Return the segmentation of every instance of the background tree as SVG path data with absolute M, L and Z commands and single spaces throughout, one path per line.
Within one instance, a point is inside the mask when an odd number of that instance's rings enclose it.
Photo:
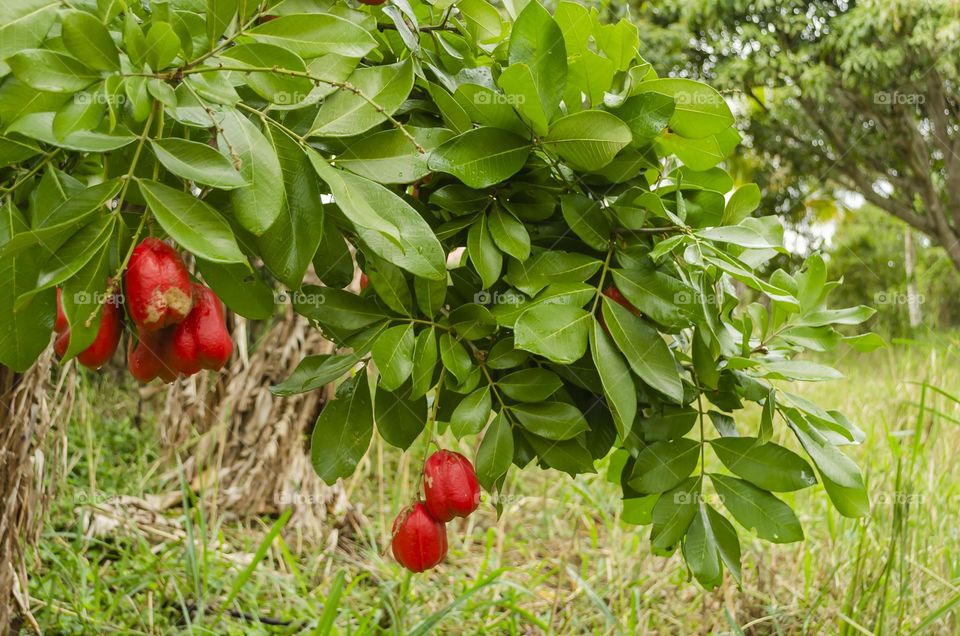
M 942 246 L 955 266 L 960 267 L 960 146 L 957 42 L 960 22 L 956 4 L 947 0 L 920 2 L 904 0 L 754 2 L 749 0 L 724 2 L 675 0 L 664 5 L 642 4 L 642 14 L 656 27 L 650 37 L 642 28 L 642 38 L 670 53 L 659 60 L 674 62 L 662 71 L 705 78 L 729 96 L 742 95 L 748 141 L 762 169 L 754 173 L 766 196 L 767 211 L 801 214 L 809 201 L 824 202 L 823 194 L 840 189 L 855 191 L 876 207 L 908 223 Z M 678 62 L 677 49 L 685 50 L 686 58 Z

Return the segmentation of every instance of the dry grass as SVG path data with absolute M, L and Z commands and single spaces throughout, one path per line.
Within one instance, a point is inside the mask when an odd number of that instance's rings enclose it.
M 955 347 L 900 346 L 867 357 L 849 356 L 838 361 L 846 380 L 803 387 L 803 393 L 854 418 L 868 433 L 867 443 L 851 452 L 866 469 L 874 505 L 870 520 L 845 520 L 832 509 L 820 487 L 788 496 L 803 522 L 807 538 L 803 543 L 773 546 L 744 536 L 744 587 L 739 591 L 729 579 L 721 589 L 706 593 L 689 580 L 681 560 L 650 556 L 646 530 L 621 523 L 615 487 L 600 474 L 575 480 L 551 471 L 511 471 L 504 513 L 498 520 L 489 504 L 468 520 L 450 525 L 450 554 L 445 564 L 425 576 L 408 576 L 383 552 L 393 514 L 411 498 L 422 448 L 404 455 L 378 441 L 344 489 L 369 520 L 365 533 L 337 546 L 311 544 L 308 533 L 290 526 L 273 539 L 287 518 L 262 517 L 243 523 L 208 514 L 203 502 L 185 490 L 181 509 L 139 526 L 128 523 L 98 535 L 87 533 L 92 506 L 122 505 L 116 494 L 143 497 L 158 485 L 161 465 L 153 430 L 130 427 L 130 402 L 96 418 L 89 435 L 71 434 L 71 474 L 37 551 L 32 591 L 36 618 L 51 633 L 398 633 L 507 634 L 842 633 L 956 633 L 960 628 L 960 533 L 957 529 L 960 480 L 960 404 L 914 381 L 960 395 L 960 370 Z M 124 389 L 87 388 L 87 397 L 97 403 L 129 399 Z M 737 423 L 744 432 L 756 426 L 756 413 Z M 82 431 L 91 422 L 73 422 L 72 431 Z M 168 524 L 166 536 L 150 531 Z

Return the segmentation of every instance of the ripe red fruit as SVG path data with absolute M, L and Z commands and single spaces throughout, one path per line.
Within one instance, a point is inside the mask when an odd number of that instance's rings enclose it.
M 367 287 L 369 283 L 369 278 L 365 273 L 361 273 L 361 276 L 359 282 L 359 286 L 361 291 Z
M 183 262 L 177 252 L 164 242 L 152 237 L 143 240 L 133 251 L 125 277 L 128 310 L 135 324 L 143 330 L 155 331 L 172 324 L 180 323 L 191 310 L 192 300 L 189 275 Z
M 97 369 L 110 360 L 117 348 L 122 334 L 122 316 L 115 300 L 112 296 L 103 306 L 98 331 L 92 343 L 76 356 L 79 363 L 91 369 Z M 70 337 L 70 330 L 67 324 L 67 320 L 62 308 L 60 293 L 57 289 L 58 313 L 55 329 L 60 334 L 54 344 L 55 353 L 62 358 L 69 347 Z
M 397 561 L 404 567 L 413 572 L 418 573 L 436 566 L 445 558 L 447 551 L 447 539 L 445 525 L 432 517 L 423 502 L 419 502 L 403 510 L 395 520 L 393 525 L 392 552 Z
M 474 468 L 469 460 L 461 454 L 447 450 L 441 450 L 432 454 L 426 461 L 424 467 L 424 489 L 426 506 L 430 512 L 438 521 L 447 522 L 456 517 L 466 517 L 478 508 L 480 500 L 480 488 Z
M 209 287 L 194 283 L 192 287 L 193 293 L 193 308 L 183 321 L 174 328 L 170 339 L 169 360 L 171 366 L 177 371 L 186 375 L 192 375 L 203 369 L 220 370 L 228 360 L 232 352 L 232 340 L 227 329 L 222 305 L 218 297 Z
M 148 332 L 138 329 L 138 337 L 136 341 L 131 337 L 128 343 L 128 354 L 127 358 L 128 368 L 132 376 L 141 383 L 146 383 L 158 377 L 167 384 L 176 379 L 177 373 L 168 363 L 169 345 L 172 330 L 168 328 L 160 331 Z
M 69 326 L 67 318 L 63 309 L 61 295 L 61 290 L 58 286 L 56 289 L 56 298 L 57 312 L 54 330 L 57 333 L 61 333 L 66 330 Z

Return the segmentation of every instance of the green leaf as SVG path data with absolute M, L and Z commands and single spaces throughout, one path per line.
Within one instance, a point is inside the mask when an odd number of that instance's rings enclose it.
M 157 140 L 150 139 L 151 146 L 157 158 L 166 169 L 179 177 L 220 189 L 230 189 L 247 185 L 247 182 L 228 159 L 206 144 L 171 137 Z
M 137 138 L 119 125 L 112 133 L 106 133 L 99 130 L 77 130 L 60 139 L 54 131 L 57 112 L 42 112 L 27 115 L 19 119 L 7 128 L 7 134 L 18 133 L 27 137 L 61 148 L 83 152 L 91 152 L 100 153 L 115 150 L 134 142 Z
M 473 303 L 466 303 L 450 311 L 448 317 L 450 323 L 454 330 L 465 340 L 478 340 L 492 335 L 497 330 L 497 322 L 489 310 L 481 304 Z
M 16 78 L 36 90 L 57 93 L 73 93 L 86 87 L 98 79 L 98 75 L 86 67 L 78 60 L 68 55 L 49 50 L 39 49 L 30 49 L 17 53 L 6 60 Z
M 248 262 L 226 264 L 210 262 L 197 258 L 197 266 L 205 281 L 231 310 L 251 320 L 266 320 L 272 316 L 276 308 L 276 297 L 273 289 L 264 282 L 258 270 L 252 272 Z
M 374 422 L 368 382 L 365 371 L 360 371 L 348 394 L 327 403 L 317 420 L 311 438 L 311 462 L 318 475 L 326 484 L 331 485 L 338 479 L 352 475 L 367 449 L 371 440 Z
M 383 302 L 391 309 L 401 314 L 411 315 L 413 300 L 408 284 L 402 270 L 388 262 L 377 260 L 368 261 L 366 271 L 372 289 Z
M 708 85 L 692 80 L 680 78 L 653 79 L 639 84 L 635 89 L 635 93 L 642 94 L 651 92 L 663 94 L 673 98 L 675 105 L 674 113 L 669 122 L 670 128 L 680 136 L 692 139 L 704 138 L 722 131 L 734 124 L 734 118 L 722 95 Z
M 468 230 L 467 249 L 469 257 L 481 279 L 484 289 L 492 286 L 498 281 L 502 267 L 502 256 L 492 238 L 488 228 L 487 215 L 480 215 Z
M 351 137 L 364 132 L 383 122 L 399 108 L 408 97 L 413 86 L 413 66 L 409 59 L 392 65 L 360 68 L 350 76 L 349 83 L 355 90 L 342 88 L 332 96 L 325 100 L 314 121 L 308 136 L 333 137 Z
M 390 327 L 378 338 L 372 349 L 372 356 L 381 375 L 379 386 L 384 390 L 391 391 L 398 389 L 411 375 L 413 368 L 413 356 L 415 341 L 414 331 L 412 323 Z
M 240 250 L 228 223 L 217 211 L 205 202 L 190 194 L 153 181 L 138 181 L 140 189 L 153 215 L 166 232 L 178 243 L 199 257 L 215 263 L 233 263 L 246 262 L 246 258 Z
M 307 154 L 316 172 L 329 186 L 336 202 L 354 227 L 362 241 L 378 256 L 418 276 L 431 279 L 446 279 L 446 255 L 433 231 L 420 214 L 400 197 L 377 183 L 356 175 L 330 167 L 320 156 L 311 151 Z
M 411 377 L 411 397 L 418 397 L 427 393 L 433 385 L 434 376 L 438 355 L 437 339 L 434 326 L 421 331 L 416 338 L 413 355 L 413 367 Z
M 701 477 L 691 477 L 675 488 L 660 496 L 653 508 L 653 522 L 651 532 L 651 545 L 656 554 L 667 555 L 673 552 L 685 534 L 696 514 L 700 497 L 702 482 Z
M 489 387 L 483 387 L 472 392 L 460 402 L 450 417 L 451 431 L 459 439 L 465 436 L 478 434 L 488 422 L 492 404 Z
M 70 332 L 69 345 L 60 361 L 65 362 L 86 349 L 96 339 L 103 313 L 103 308 L 107 299 L 105 295 L 110 264 L 110 245 L 104 244 L 77 274 L 63 283 L 61 298 L 64 313 L 67 317 Z M 111 298 L 109 302 L 117 302 Z
M 523 402 L 541 402 L 546 400 L 559 390 L 564 385 L 557 374 L 549 370 L 541 368 L 530 368 L 513 372 L 497 380 L 497 387 L 506 395 L 515 400 Z
M 278 384 L 270 387 L 271 393 L 281 396 L 290 396 L 318 389 L 346 375 L 362 358 L 366 352 L 359 353 L 355 350 L 353 353 L 341 355 L 324 354 L 307 356 L 302 359 L 290 377 Z
M 0 256 L 0 320 L 5 327 L 0 332 L 0 363 L 19 373 L 25 372 L 48 345 L 55 315 L 55 294 L 51 291 L 43 295 L 33 304 L 31 312 L 14 312 L 14 304 L 18 297 L 34 288 L 40 269 L 40 265 L 47 254 L 39 250 L 31 250 L 16 257 Z M 29 234 L 29 227 L 20 212 L 9 199 L 0 211 L 0 245 L 6 245 L 14 235 Z
M 415 277 L 414 282 L 414 289 L 417 305 L 421 312 L 427 316 L 434 317 L 439 313 L 443 306 L 446 298 L 447 286 L 447 282 L 446 278 L 438 279 L 430 279 L 419 277 Z
M 553 123 L 543 141 L 544 145 L 555 152 L 575 169 L 590 171 L 599 170 L 611 162 L 616 154 L 632 140 L 631 130 L 617 117 L 605 111 L 587 110 L 562 117 Z
M 440 338 L 440 354 L 445 368 L 461 383 L 465 381 L 473 368 L 473 362 L 469 354 L 463 345 L 448 333 L 443 333 Z
M 428 155 L 420 153 L 414 145 L 401 130 L 392 129 L 365 136 L 349 145 L 345 151 L 336 158 L 337 165 L 366 178 L 385 184 L 404 184 L 411 183 L 427 175 L 431 171 L 427 163 Z M 444 129 L 438 129 L 437 133 L 430 134 L 424 133 L 413 135 L 425 148 L 432 148 L 448 139 L 452 134 Z M 428 132 L 433 129 L 421 129 Z
M 652 494 L 670 490 L 678 486 L 688 478 L 696 466 L 700 457 L 700 443 L 691 439 L 682 437 L 671 441 L 659 441 L 643 448 L 637 457 L 632 474 L 628 482 L 636 491 L 645 494 Z
M 761 193 L 759 187 L 755 184 L 746 184 L 738 187 L 730 197 L 726 204 L 721 224 L 725 226 L 730 225 L 736 225 L 749 216 L 758 208 L 761 201 Z
M 305 285 L 300 292 L 293 295 L 295 311 L 311 320 L 329 328 L 355 331 L 387 319 L 388 315 L 374 303 L 349 292 L 333 288 L 310 285 Z
M 667 126 L 674 113 L 675 103 L 669 96 L 654 92 L 650 92 L 632 96 L 613 112 L 622 119 L 631 130 L 634 144 L 640 146 L 646 144 L 659 135 Z
M 808 381 L 833 380 L 843 378 L 842 373 L 828 366 L 804 360 L 776 360 L 774 361 L 762 361 L 761 366 L 764 371 L 763 377 L 778 379 L 784 379 Z
M 326 224 L 319 181 L 313 177 L 312 165 L 297 142 L 281 131 L 267 126 L 265 132 L 273 146 L 280 166 L 283 187 L 281 211 L 276 219 L 256 241 L 259 252 L 266 266 L 281 282 L 294 289 L 299 288 L 311 261 L 317 253 Z M 352 260 L 345 249 L 338 258 L 343 258 L 352 276 Z M 323 268 L 316 268 L 318 276 Z M 328 255 L 332 258 L 336 256 L 335 252 Z
M 91 68 L 104 71 L 120 70 L 120 62 L 117 49 L 106 27 L 99 20 L 89 13 L 81 11 L 70 11 L 63 19 L 61 23 L 61 37 L 68 52 Z
M 531 243 L 529 234 L 525 226 L 510 213 L 499 206 L 494 206 L 493 210 L 487 215 L 489 230 L 495 244 L 502 251 L 520 261 L 524 261 L 529 257 Z
M 720 227 L 710 228 L 697 232 L 696 236 L 717 242 L 723 242 L 754 249 L 774 249 L 782 246 L 778 243 L 774 243 L 755 229 L 748 226 L 733 225 Z
M 696 579 L 707 589 L 712 589 L 718 586 L 722 581 L 722 572 L 717 543 L 711 527 L 706 505 L 701 503 L 697 507 L 697 511 L 688 529 L 683 547 L 683 552 L 686 562 Z
M 447 141 L 434 150 L 430 155 L 429 166 L 431 170 L 452 174 L 469 187 L 479 189 L 488 187 L 501 182 L 514 175 L 523 167 L 532 148 L 530 141 L 508 131 L 489 127 L 481 127 L 463 133 Z
M 546 303 L 535 305 L 521 314 L 515 325 L 516 347 L 544 357 L 559 364 L 570 364 L 582 358 L 586 351 L 591 318 L 590 314 L 581 308 L 569 305 Z
M 110 180 L 79 191 L 60 203 L 51 211 L 45 214 L 39 213 L 33 219 L 34 227 L 28 231 L 20 231 L 7 240 L 0 252 L 0 258 L 7 258 L 15 256 L 32 247 L 39 245 L 54 254 L 66 240 L 98 214 L 107 203 L 117 194 L 121 185 L 119 180 Z M 16 222 L 10 225 L 10 231 L 19 227 Z
M 171 65 L 180 52 L 181 42 L 173 27 L 169 23 L 160 21 L 153 21 L 146 35 L 144 51 L 146 61 L 153 70 L 160 71 Z
M 276 150 L 266 136 L 248 119 L 235 110 L 229 109 L 220 124 L 221 143 L 220 149 L 235 165 L 239 164 L 240 175 L 249 185 L 230 191 L 230 198 L 234 214 L 240 225 L 256 236 L 262 236 L 281 214 L 284 197 L 284 184 L 282 172 Z
M 238 5 L 238 0 L 206 0 L 206 33 L 209 44 L 213 47 L 229 27 L 237 13 Z
M 802 540 L 804 536 L 800 523 L 792 509 L 785 503 L 770 493 L 742 480 L 721 475 L 711 474 L 711 480 L 725 506 L 739 523 L 749 530 L 754 530 L 760 538 L 775 543 L 788 543 Z
M 863 489 L 863 483 L 860 471 L 855 462 L 848 457 L 832 444 L 816 429 L 808 424 L 801 418 L 788 412 L 791 427 L 804 449 L 822 474 L 841 487 L 853 489 Z
M 580 410 L 573 405 L 563 402 L 542 402 L 534 404 L 515 404 L 508 407 L 510 411 L 525 429 L 536 435 L 546 439 L 559 441 L 568 440 L 589 429 L 589 425 Z
M 591 454 L 587 449 L 576 440 L 557 441 L 545 439 L 539 436 L 527 434 L 525 438 L 541 461 L 543 465 L 566 473 L 573 477 L 579 474 L 596 472 Z
M 376 47 L 376 42 L 372 35 L 361 26 L 345 18 L 328 13 L 310 13 L 308 14 L 285 15 L 264 23 L 248 31 L 249 35 L 259 41 L 270 43 L 290 50 L 305 58 L 316 57 L 330 52 L 347 57 L 362 58 Z
M 518 16 L 512 27 L 508 50 L 509 64 L 526 64 L 530 69 L 539 98 L 548 121 L 552 119 L 558 111 L 566 88 L 567 68 L 567 55 L 562 31 L 550 15 L 536 0 L 528 3 Z
M 270 69 L 269 71 L 251 70 L 242 74 L 251 89 L 269 102 L 283 106 L 297 105 L 307 100 L 313 88 L 311 81 L 305 77 L 307 67 L 301 58 L 287 49 L 264 43 L 252 42 L 231 47 L 220 54 L 225 66 L 255 69 Z
M 637 392 L 630 370 L 621 353 L 615 346 L 609 335 L 605 332 L 597 321 L 593 321 L 590 337 L 590 345 L 593 361 L 599 374 L 606 400 L 621 440 L 626 440 L 632 428 L 637 410 Z
M 427 401 L 425 397 L 413 398 L 410 394 L 410 387 L 409 383 L 395 391 L 385 390 L 382 385 L 376 389 L 374 411 L 377 429 L 381 437 L 391 445 L 406 450 L 416 439 L 424 429 L 427 418 Z
M 33 299 L 39 292 L 62 283 L 79 272 L 107 243 L 115 226 L 115 217 L 107 216 L 92 221 L 69 238 L 41 267 L 34 287 L 20 296 L 14 306 L 15 311 L 21 311 L 30 305 Z
M 602 210 L 599 202 L 579 194 L 570 194 L 561 196 L 561 208 L 563 216 L 572 231 L 589 246 L 599 251 L 606 251 L 610 243 L 612 232 L 612 226 Z
M 106 112 L 106 107 L 91 95 L 84 93 L 75 94 L 73 100 L 69 101 L 57 111 L 53 121 L 53 131 L 58 140 L 63 141 L 72 134 L 83 131 L 91 131 L 99 126 Z
M 689 326 L 692 321 L 692 313 L 690 307 L 695 305 L 697 294 L 693 287 L 676 278 L 655 270 L 618 270 L 612 272 L 615 285 L 627 300 L 640 311 L 654 321 L 667 327 L 680 328 Z
M 730 471 L 765 490 L 781 492 L 797 490 L 811 486 L 816 483 L 814 472 L 807 462 L 795 453 L 783 447 L 773 443 L 758 444 L 756 438 L 740 437 L 724 437 L 710 440 L 711 445 L 718 457 Z
M 487 492 L 492 492 L 495 485 L 507 472 L 513 459 L 514 453 L 514 444 L 513 433 L 509 422 L 504 414 L 500 413 L 493 420 L 488 427 L 478 448 L 475 463 L 478 480 Z
M 604 296 L 602 310 L 605 323 L 614 341 L 623 353 L 634 372 L 647 384 L 677 402 L 683 400 L 683 385 L 672 353 L 660 334 L 641 319 L 619 304 Z
M 39 46 L 47 36 L 51 27 L 56 20 L 58 8 L 62 6 L 60 2 L 53 0 L 20 0 L 16 2 L 4 3 L 0 17 L 0 60 L 5 60 L 15 53 L 21 51 Z
M 495 93 L 489 94 L 495 98 L 513 106 L 520 115 L 538 136 L 547 135 L 549 119 L 539 94 L 535 78 L 530 66 L 524 63 L 515 63 L 503 70 L 498 80 L 498 84 L 506 94 L 505 96 Z M 491 117 L 504 117 L 504 115 L 497 113 L 486 113 Z M 520 132 L 515 126 L 509 126 L 510 129 Z M 487 94 L 478 92 L 478 96 Z

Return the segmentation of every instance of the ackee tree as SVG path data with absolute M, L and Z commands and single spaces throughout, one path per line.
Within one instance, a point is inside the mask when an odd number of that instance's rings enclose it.
M 0 158 L 4 221 L 0 236 L 0 362 L 23 371 L 49 343 L 59 286 L 71 335 L 71 357 L 95 339 L 98 314 L 92 306 L 128 274 L 134 247 L 150 236 L 192 254 L 195 272 L 232 311 L 252 319 L 269 318 L 284 297 L 338 346 L 334 354 L 308 356 L 274 392 L 284 396 L 339 383 L 312 430 L 312 462 L 327 483 L 351 475 L 375 434 L 402 450 L 445 431 L 474 442 L 476 479 L 490 494 L 503 492 L 509 472 L 537 465 L 575 475 L 594 472 L 600 459 L 623 492 L 624 519 L 651 527 L 650 540 L 659 555 L 681 549 L 693 575 L 707 587 L 720 583 L 724 567 L 740 578 L 738 525 L 772 542 L 799 541 L 804 535 L 794 511 L 775 494 L 822 484 L 838 510 L 849 517 L 868 513 L 862 474 L 839 447 L 860 442 L 864 434 L 841 414 L 821 407 L 777 384 L 784 380 L 830 380 L 840 373 L 794 354 L 846 344 L 867 350 L 880 344 L 875 336 L 839 333 L 834 326 L 860 324 L 873 313 L 866 307 L 831 308 L 825 261 L 814 253 L 795 274 L 780 270 L 763 279 L 756 270 L 782 250 L 782 229 L 775 217 L 755 218 L 760 193 L 755 185 L 738 186 L 721 166 L 740 142 L 730 109 L 717 91 L 697 81 L 661 77 L 640 54 L 637 28 L 626 21 L 607 25 L 581 5 L 560 1 L 553 15 L 535 1 L 508 4 L 504 13 L 482 0 L 415 2 L 368 7 L 346 2 L 265 2 L 175 0 L 153 3 L 17 3 L 3 24 Z M 431 568 L 446 554 L 446 531 L 421 502 L 414 502 L 395 527 L 394 553 L 411 570 Z M 464 460 L 426 468 L 440 516 L 470 514 L 476 498 Z M 163 376 L 149 328 L 129 352 L 141 377 Z M 343 289 L 354 279 L 355 261 L 370 282 L 359 294 Z M 733 281 L 752 289 L 761 301 L 741 305 Z M 761 406 L 756 427 L 740 415 L 749 402 Z M 175 299 L 161 292 L 167 305 L 147 311 L 159 321 Z M 719 495 L 723 512 L 703 495 Z

